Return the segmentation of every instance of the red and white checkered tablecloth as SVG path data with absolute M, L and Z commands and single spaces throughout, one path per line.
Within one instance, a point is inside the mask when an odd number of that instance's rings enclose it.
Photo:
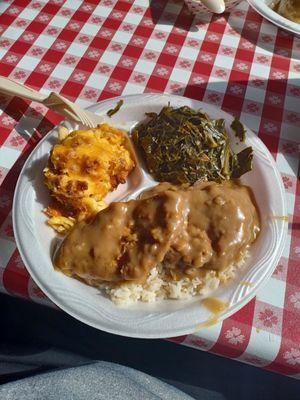
M 148 92 L 163 92 L 175 93 L 212 103 L 237 116 L 259 135 L 274 156 L 285 186 L 289 220 L 289 233 L 283 255 L 271 279 L 252 301 L 229 319 L 191 335 L 173 339 L 179 343 L 232 358 L 284 374 L 300 378 L 300 185 L 298 181 L 300 136 L 300 39 L 280 30 L 262 18 L 243 1 L 230 13 L 220 17 L 208 15 L 194 19 L 180 0 L 152 0 L 149 8 L 149 0 L 17 0 L 0 2 L 0 74 L 24 83 L 45 93 L 56 91 L 83 106 L 117 95 Z M 49 302 L 27 273 L 15 245 L 11 216 L 13 191 L 23 162 L 36 144 L 61 118 L 41 105 L 14 98 L 0 97 L 0 291 L 48 304 Z

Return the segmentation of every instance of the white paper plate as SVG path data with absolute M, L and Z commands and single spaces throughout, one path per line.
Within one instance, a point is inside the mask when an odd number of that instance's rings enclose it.
M 260 14 L 265 18 L 271 22 L 279 27 L 297 35 L 300 35 L 300 24 L 294 22 L 281 16 L 270 8 L 270 4 L 271 4 L 273 0 L 247 0 L 250 5 Z
M 57 239 L 53 230 L 45 224 L 46 218 L 42 211 L 49 202 L 48 193 L 43 183 L 42 171 L 47 161 L 50 149 L 57 140 L 57 128 L 44 137 L 28 158 L 21 173 L 16 187 L 13 206 L 13 222 L 16 241 L 23 260 L 32 277 L 49 298 L 61 308 L 74 317 L 92 326 L 105 331 L 126 336 L 145 338 L 155 338 L 168 337 L 192 333 L 198 324 L 206 321 L 209 316 L 207 309 L 202 306 L 199 297 L 189 301 L 167 300 L 151 304 L 140 303 L 126 309 L 118 308 L 98 290 L 53 270 L 51 259 L 54 244 Z M 212 295 L 230 303 L 229 308 L 220 316 L 219 320 L 226 318 L 238 310 L 253 297 L 258 289 L 271 275 L 282 253 L 287 224 L 283 221 L 271 217 L 286 215 L 284 190 L 280 176 L 270 153 L 257 136 L 248 129 L 247 143 L 237 145 L 230 127 L 233 117 L 214 106 L 190 99 L 172 95 L 150 94 L 123 96 L 124 104 L 119 112 L 110 119 L 106 116 L 106 111 L 116 105 L 118 98 L 102 102 L 91 107 L 90 110 L 100 115 L 111 124 L 122 129 L 129 129 L 145 118 L 145 112 L 157 112 L 169 102 L 174 106 L 188 105 L 193 108 L 202 108 L 213 118 L 224 118 L 232 139 L 232 146 L 237 151 L 248 145 L 252 146 L 255 154 L 253 171 L 245 175 L 242 181 L 253 189 L 262 217 L 262 229 L 259 238 L 251 248 L 250 257 L 231 283 L 219 289 Z M 130 176 L 127 182 L 107 197 L 111 201 L 134 197 L 144 188 L 156 184 L 143 169 L 137 169 Z M 68 128 L 77 128 L 79 125 L 67 123 Z M 253 284 L 249 286 L 241 284 L 243 280 Z

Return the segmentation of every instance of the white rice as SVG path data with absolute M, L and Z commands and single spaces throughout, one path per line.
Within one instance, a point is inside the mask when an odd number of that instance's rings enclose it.
M 164 299 L 189 299 L 196 295 L 208 296 L 213 291 L 217 289 L 219 285 L 235 277 L 235 270 L 245 263 L 246 253 L 240 261 L 230 266 L 224 271 L 204 270 L 201 277 L 191 278 L 184 278 L 178 281 L 171 281 L 166 278 L 166 274 L 161 264 L 151 270 L 148 278 L 146 282 L 142 284 L 128 282 L 118 286 L 108 283 L 101 284 L 100 288 L 104 290 L 109 297 L 116 305 L 124 307 L 140 301 L 150 303 Z

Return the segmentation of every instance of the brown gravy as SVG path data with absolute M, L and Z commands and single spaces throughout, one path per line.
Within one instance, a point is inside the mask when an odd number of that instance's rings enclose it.
M 99 213 L 91 220 L 78 223 L 64 241 L 55 260 L 55 268 L 70 276 L 78 277 L 90 284 L 97 284 L 102 281 L 119 282 L 129 281 L 142 282 L 146 280 L 150 270 L 159 263 L 163 262 L 172 279 L 179 279 L 183 276 L 195 277 L 201 275 L 203 269 L 222 270 L 239 259 L 248 246 L 256 239 L 260 229 L 259 215 L 252 199 L 252 193 L 248 187 L 232 182 L 222 183 L 206 182 L 186 188 L 163 183 L 145 192 L 140 199 L 123 202 L 113 203 L 107 208 Z
M 224 302 L 221 300 L 217 298 L 211 297 L 206 297 L 208 298 L 204 298 L 201 302 L 208 310 L 214 314 L 219 314 L 226 309 L 227 309 L 228 305 L 228 303 Z

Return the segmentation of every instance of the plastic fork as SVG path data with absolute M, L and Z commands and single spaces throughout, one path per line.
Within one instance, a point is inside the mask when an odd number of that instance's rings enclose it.
M 98 116 L 88 111 L 81 108 L 81 107 L 60 95 L 54 92 L 51 92 L 50 95 L 46 96 L 37 91 L 36 91 L 25 85 L 19 83 L 11 79 L 0 76 L 0 93 L 2 93 L 27 99 L 44 104 L 44 105 L 71 120 L 82 123 L 84 125 L 91 128 L 96 126 L 101 120 Z
M 4 93 L 10 95 L 28 99 L 42 104 L 71 120 L 78 122 L 90 128 L 96 127 L 99 123 L 103 122 L 101 117 L 87 110 L 83 109 L 76 104 L 70 101 L 59 94 L 51 92 L 49 96 L 46 96 L 37 91 L 8 78 L 0 76 L 0 93 Z M 137 164 L 137 156 L 134 148 L 126 132 L 123 132 L 125 140 L 125 144 L 128 150 Z

